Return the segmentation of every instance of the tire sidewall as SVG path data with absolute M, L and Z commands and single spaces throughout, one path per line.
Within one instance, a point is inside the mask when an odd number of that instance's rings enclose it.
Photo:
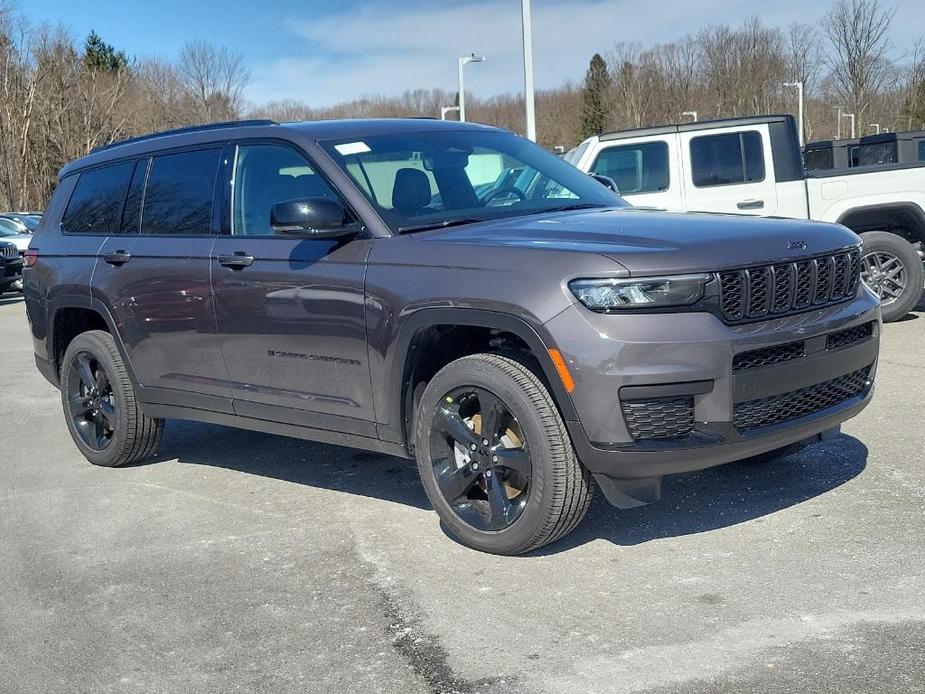
M 416 458 L 421 478 L 428 497 L 450 535 L 462 543 L 487 552 L 514 553 L 519 548 L 528 546 L 540 530 L 553 502 L 550 494 L 544 493 L 556 446 L 571 445 L 568 441 L 549 441 L 539 416 L 526 394 L 511 377 L 499 370 L 471 360 L 463 359 L 445 366 L 427 385 L 418 408 L 415 431 Z M 510 527 L 497 531 L 483 531 L 472 527 L 459 518 L 445 499 L 436 482 L 430 451 L 430 438 L 433 413 L 446 394 L 454 389 L 468 386 L 483 388 L 498 396 L 516 419 L 526 440 L 531 460 L 531 476 L 527 503 L 520 517 Z
M 115 363 L 106 345 L 102 343 L 103 339 L 87 332 L 75 338 L 68 347 L 62 360 L 60 377 L 62 405 L 68 430 L 71 436 L 81 453 L 93 464 L 106 467 L 113 467 L 122 463 L 121 452 L 125 444 L 124 440 L 128 426 L 126 407 L 122 397 L 123 384 L 119 382 L 120 376 Z M 70 413 L 68 385 L 76 356 L 83 351 L 89 353 L 102 365 L 110 381 L 112 389 L 116 423 L 111 442 L 104 450 L 100 451 L 90 448 L 83 440 L 77 430 Z

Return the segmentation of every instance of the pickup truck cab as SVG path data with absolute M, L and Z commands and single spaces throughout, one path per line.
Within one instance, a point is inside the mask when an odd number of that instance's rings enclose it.
M 881 298 L 884 322 L 899 319 L 918 304 L 923 286 L 922 252 L 925 239 L 925 162 L 915 161 L 829 170 L 805 172 L 793 117 L 786 114 L 688 123 L 615 132 L 589 138 L 565 156 L 566 160 L 584 171 L 614 179 L 621 195 L 634 205 L 679 210 L 797 218 L 840 223 L 858 233 L 864 241 L 862 280 Z

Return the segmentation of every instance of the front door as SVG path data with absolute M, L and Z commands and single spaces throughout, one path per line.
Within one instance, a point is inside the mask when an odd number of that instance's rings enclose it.
M 322 196 L 338 199 L 336 193 L 302 153 L 286 144 L 257 143 L 238 145 L 230 193 L 230 233 L 217 241 L 212 254 L 212 278 L 222 350 L 232 382 L 236 414 L 370 436 L 375 433 L 367 350 L 364 296 L 365 268 L 371 242 L 360 239 L 317 239 L 273 233 L 270 214 L 273 204 Z

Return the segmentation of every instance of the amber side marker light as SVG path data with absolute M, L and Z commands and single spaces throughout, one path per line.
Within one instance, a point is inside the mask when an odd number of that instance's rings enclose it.
M 574 390 L 574 381 L 560 352 L 554 348 L 549 348 L 548 352 L 554 364 L 563 385 L 569 394 Z

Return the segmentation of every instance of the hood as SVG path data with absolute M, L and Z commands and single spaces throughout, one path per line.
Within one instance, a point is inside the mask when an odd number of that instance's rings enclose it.
M 514 217 L 447 229 L 420 236 L 436 241 L 497 246 L 595 253 L 616 261 L 635 275 L 713 271 L 780 262 L 788 262 L 827 253 L 860 243 L 860 239 L 852 232 L 841 225 L 789 219 L 775 219 L 733 215 L 673 212 L 627 207 Z

